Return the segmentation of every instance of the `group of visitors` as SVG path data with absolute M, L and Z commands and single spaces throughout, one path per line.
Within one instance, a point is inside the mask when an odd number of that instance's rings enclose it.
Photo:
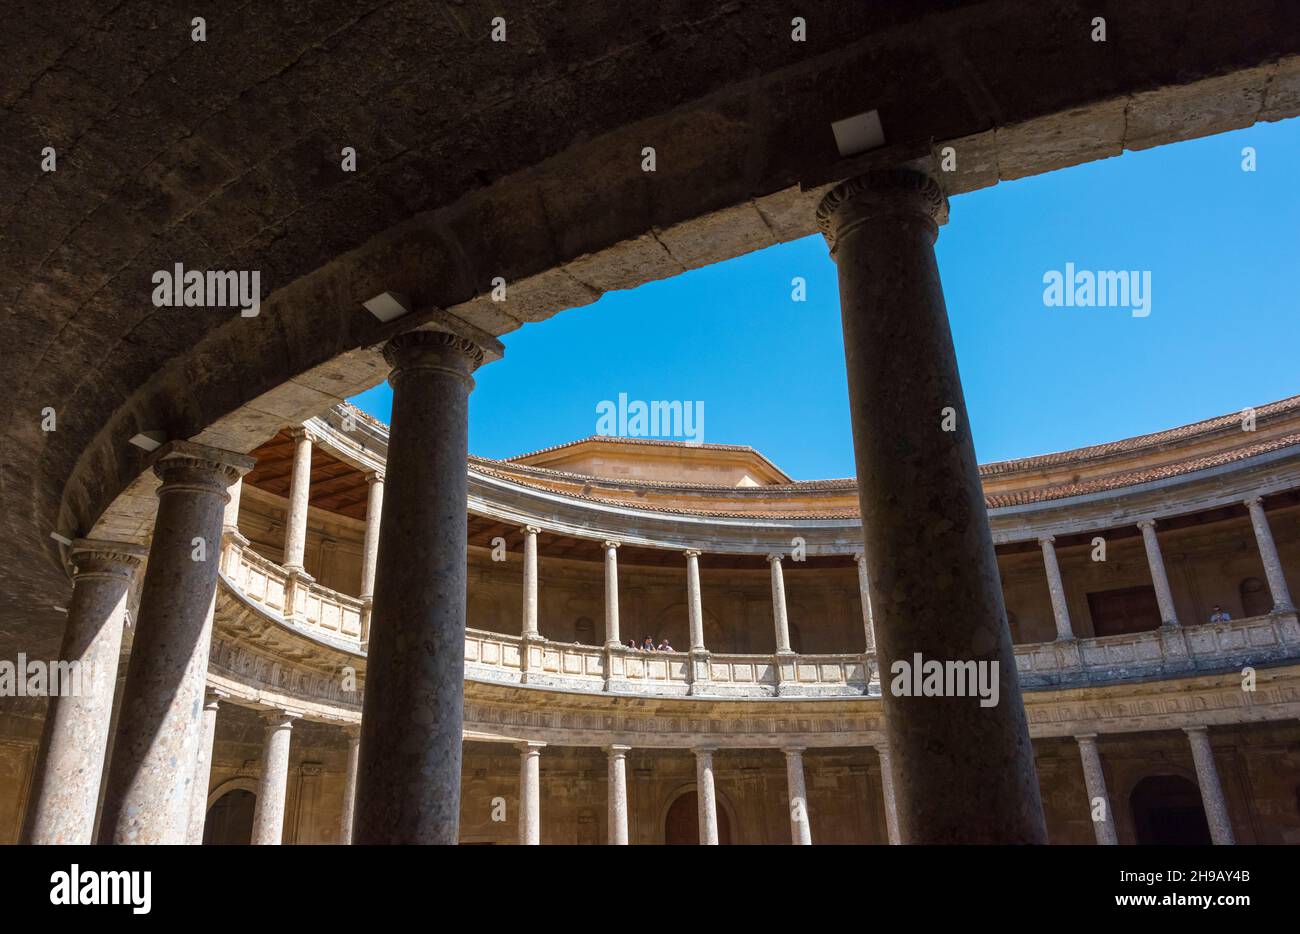
M 635 640 L 629 640 L 628 645 L 629 649 L 651 652 L 670 652 L 675 651 L 666 639 L 661 639 L 656 646 L 655 640 L 647 635 L 639 647 Z

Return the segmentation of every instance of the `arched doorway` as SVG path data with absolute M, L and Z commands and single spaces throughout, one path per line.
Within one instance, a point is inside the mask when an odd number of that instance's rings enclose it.
M 223 794 L 209 807 L 204 827 L 203 845 L 251 844 L 251 838 L 256 797 L 251 791 L 236 788 Z
M 1137 843 L 1141 845 L 1207 845 L 1212 842 L 1198 786 L 1184 777 L 1173 775 L 1156 775 L 1139 780 L 1130 797 Z
M 671 845 L 698 845 L 700 841 L 699 832 L 697 794 L 693 789 L 683 793 L 671 804 L 665 818 L 665 843 Z M 717 812 L 719 844 L 726 845 L 731 843 L 729 819 L 726 809 L 719 805 Z

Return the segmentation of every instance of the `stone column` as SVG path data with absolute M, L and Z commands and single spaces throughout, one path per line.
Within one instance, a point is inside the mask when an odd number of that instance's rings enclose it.
M 865 555 L 859 552 L 854 555 L 854 560 L 857 567 L 860 596 L 862 607 L 865 637 L 865 654 L 874 654 L 876 649 L 874 625 L 869 587 L 869 580 Z
M 472 371 L 484 360 L 484 348 L 461 337 L 438 331 L 415 331 L 396 336 L 383 348 L 391 367 L 392 413 L 367 664 L 353 841 L 358 844 L 458 843 L 459 835 L 467 569 L 467 485 L 468 395 L 473 386 Z M 499 348 L 500 344 L 485 336 L 486 346 Z
M 880 762 L 884 810 L 888 840 L 891 845 L 900 845 L 900 838 L 897 805 L 894 786 L 892 758 L 890 754 L 890 748 L 888 743 L 880 743 L 876 747 Z
M 695 652 L 706 652 L 704 643 L 702 605 L 698 559 L 701 553 L 697 550 L 687 550 L 684 552 L 687 562 L 687 602 L 690 643 L 690 651 Z
M 242 477 L 238 477 L 227 489 L 229 499 L 223 511 L 222 540 L 228 559 L 224 569 L 226 574 L 233 578 L 238 572 L 242 548 L 248 547 L 249 541 L 238 529 L 238 520 L 242 490 Z
M 816 216 L 837 264 L 861 517 L 883 691 L 889 742 L 893 751 L 901 839 L 910 843 L 1047 843 L 1045 824 L 992 539 L 934 251 L 939 223 L 946 219 L 947 200 L 936 182 L 921 171 L 897 169 L 872 171 L 838 185 L 823 198 Z M 987 707 L 979 696 L 937 697 L 892 691 L 889 687 L 897 662 L 909 667 L 922 661 L 975 662 L 991 681 L 996 670 L 999 702 Z
M 264 715 L 267 725 L 266 729 L 258 791 L 255 806 L 251 842 L 256 845 L 281 845 L 283 835 L 292 725 L 296 715 L 283 711 L 271 711 Z
M 1215 762 L 1206 726 L 1184 727 L 1191 746 L 1201 796 L 1212 840 L 1215 845 L 1232 845 L 1236 843 L 1226 801 Z
M 295 443 L 285 528 L 284 557 L 285 570 L 300 572 L 304 571 L 304 560 L 311 473 L 312 445 L 316 437 L 305 428 L 299 427 L 290 432 Z
M 793 747 L 784 749 L 787 773 L 792 844 L 799 845 L 808 845 L 812 844 L 804 771 L 802 748 Z
M 1273 601 L 1273 613 L 1288 613 L 1294 611 L 1294 606 L 1263 506 L 1262 497 L 1256 496 L 1246 500 L 1245 504 L 1249 511 L 1265 573 Z
M 538 618 L 538 567 L 537 538 L 541 528 L 532 525 L 523 527 L 524 536 L 522 626 L 522 636 L 526 639 L 539 637 Z
M 620 543 L 616 541 L 605 541 L 603 546 L 605 551 L 605 643 L 607 647 L 621 648 L 619 612 L 619 603 L 617 553 Z
M 340 840 L 341 845 L 348 845 L 352 842 L 358 769 L 359 765 L 360 727 L 349 726 L 345 729 L 348 741 L 348 750 L 344 796 L 344 807 L 341 825 Z
M 188 442 L 174 441 L 156 451 L 153 468 L 162 483 L 156 492 L 159 500 L 115 738 L 100 823 L 100 842 L 121 844 L 144 843 L 183 844 L 187 836 L 199 748 L 224 510 L 230 483 L 254 466 L 253 458 Z
M 696 760 L 697 792 L 699 835 L 701 845 L 719 845 L 717 814 L 717 808 L 712 757 L 716 747 L 699 747 L 694 750 Z
M 608 844 L 613 845 L 625 845 L 629 844 L 628 827 L 628 809 L 626 775 L 626 754 L 632 747 L 624 745 L 613 745 L 607 748 L 608 760 Z
M 1142 534 L 1152 580 L 1163 625 L 1173 627 L 1179 625 L 1171 590 L 1153 520 L 1142 520 L 1136 523 Z
M 1097 733 L 1076 735 L 1075 739 L 1079 745 L 1088 798 L 1089 810 L 1093 824 L 1098 845 L 1114 845 L 1118 843 L 1111 804 L 1105 780 L 1102 763 L 1096 741 Z M 1103 817 L 1099 820 L 1095 812 L 1100 805 Z
M 384 491 L 384 475 L 382 471 L 367 472 L 368 491 L 365 529 L 363 541 L 360 592 L 359 596 L 363 603 L 362 642 L 368 639 L 369 619 L 373 603 L 374 588 Z
M 1074 640 L 1065 592 L 1054 545 L 1055 537 L 1050 535 L 1043 535 L 1038 540 L 1042 551 L 1049 590 L 1054 616 L 1058 640 Z
M 521 845 L 540 845 L 540 752 L 546 743 L 536 742 L 526 742 L 519 745 L 521 756 L 520 789 L 520 812 L 519 841 Z
M 776 649 L 776 654 L 792 654 L 789 637 L 788 616 L 780 554 L 769 554 L 767 558 L 771 571 L 771 583 Z
M 80 539 L 73 543 L 69 556 L 72 567 L 72 594 L 59 656 L 62 670 L 72 674 L 69 685 L 61 673 L 57 692 L 51 683 L 39 756 L 33 774 L 24 841 L 35 844 L 92 844 L 102 775 L 109 734 L 129 589 L 146 550 L 128 543 Z
M 209 790 L 213 749 L 219 708 L 222 700 L 229 696 L 224 692 L 210 687 L 206 690 L 202 721 L 202 734 L 195 769 L 195 775 L 186 843 L 190 845 L 201 845 L 203 841 Z

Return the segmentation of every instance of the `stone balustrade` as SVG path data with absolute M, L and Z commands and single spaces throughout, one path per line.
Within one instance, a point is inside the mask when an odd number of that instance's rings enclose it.
M 249 549 L 228 544 L 226 559 L 223 563 L 227 581 L 237 588 L 246 599 L 277 614 L 296 625 L 336 639 L 356 640 L 360 647 L 362 600 L 302 579 L 296 579 L 292 573 Z

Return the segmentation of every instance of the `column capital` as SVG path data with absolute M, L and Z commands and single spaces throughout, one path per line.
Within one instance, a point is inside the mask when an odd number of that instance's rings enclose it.
M 199 492 L 219 492 L 225 501 L 229 500 L 228 487 L 254 467 L 256 462 L 254 457 L 186 441 L 171 441 L 157 450 L 152 463 L 152 469 L 163 485 L 159 489 L 159 495 L 165 490 L 179 488 Z
M 1205 725 L 1195 725 L 1193 726 L 1186 726 L 1182 728 L 1184 732 L 1190 736 L 1198 734 L 1208 734 L 1208 727 Z
M 300 712 L 278 709 L 261 712 L 261 716 L 270 729 L 291 729 L 294 722 L 303 716 Z
M 866 557 L 865 553 L 860 551 L 854 553 L 852 556 L 855 563 L 859 565 L 864 565 L 866 561 Z
M 692 747 L 692 752 L 698 757 L 711 757 L 713 753 L 717 751 L 718 747 L 719 746 L 711 744 L 709 745 L 703 745 Z
M 683 551 L 683 555 L 687 558 L 697 558 L 701 556 L 702 552 L 697 549 L 687 549 Z
M 607 540 L 602 543 L 604 548 L 609 549 L 617 549 L 621 546 L 620 542 L 612 540 Z
M 1254 495 L 1247 498 L 1242 503 L 1248 508 L 1262 507 L 1263 501 L 1263 497 L 1260 495 Z
M 71 546 L 69 557 L 74 569 L 73 579 L 88 579 L 92 577 L 119 577 L 130 580 L 148 553 L 146 548 L 130 543 L 92 539 L 76 539 Z
M 320 435 L 315 431 L 304 425 L 297 425 L 287 429 L 287 433 L 296 441 L 300 441 L 305 440 L 314 445 L 321 441 Z
M 547 742 L 535 741 L 521 741 L 515 745 L 523 755 L 536 755 L 540 754 L 541 749 L 547 746 Z
M 807 747 L 801 746 L 782 746 L 782 751 L 787 758 L 796 757 L 801 757 L 806 750 Z
M 383 483 L 385 479 L 385 472 L 383 469 L 365 470 L 365 476 L 368 484 Z
M 390 382 L 406 371 L 425 369 L 441 370 L 470 381 L 470 374 L 485 361 L 485 348 L 469 338 L 445 331 L 431 330 L 418 330 L 396 335 L 383 346 L 383 356 L 393 370 Z
M 1154 529 L 1156 525 L 1156 521 L 1153 519 L 1141 519 L 1134 524 L 1140 529 Z
M 229 700 L 231 696 L 227 691 L 209 686 L 205 691 L 205 698 L 204 707 L 214 709 L 221 703 Z
M 1054 535 L 1050 534 L 1038 535 L 1037 540 L 1040 546 L 1050 545 L 1055 543 L 1056 539 Z
M 1074 737 L 1080 745 L 1095 744 L 1098 738 L 1098 733 L 1082 733 L 1080 734 L 1074 734 Z
M 361 736 L 361 729 L 360 724 L 345 724 L 342 728 L 348 740 L 350 747 L 359 744 Z
M 611 757 L 624 757 L 633 747 L 629 745 L 617 744 L 612 744 L 604 748 Z
M 542 530 L 540 527 L 533 525 L 525 525 L 519 530 L 526 535 L 536 535 L 540 534 Z
M 839 240 L 862 223 L 876 217 L 892 215 L 914 215 L 929 221 L 936 228 L 947 221 L 948 201 L 939 184 L 927 173 L 906 167 L 870 171 L 840 183 L 823 197 L 816 211 L 816 220 L 833 256 Z
M 784 555 L 780 553 L 770 553 L 766 555 L 766 559 L 769 564 L 778 564 L 783 560 Z

